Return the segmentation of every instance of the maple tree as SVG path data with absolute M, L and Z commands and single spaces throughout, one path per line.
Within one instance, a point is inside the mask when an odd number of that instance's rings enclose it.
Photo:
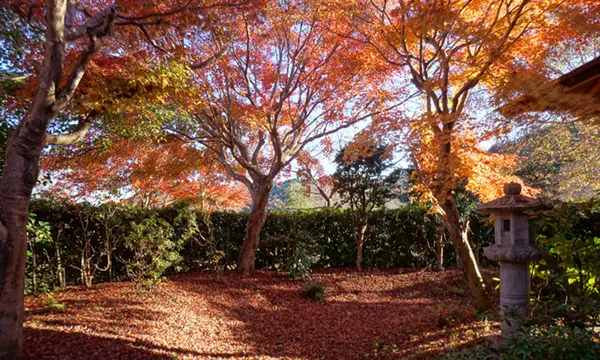
M 594 1 L 531 0 L 511 1 L 504 0 L 412 1 L 356 1 L 348 2 L 331 2 L 333 10 L 343 9 L 340 16 L 342 25 L 332 26 L 331 30 L 371 48 L 371 61 L 387 63 L 394 72 L 392 76 L 417 90 L 421 97 L 421 111 L 404 109 L 387 129 L 401 127 L 409 130 L 409 150 L 416 167 L 417 190 L 421 192 L 423 199 L 434 204 L 433 208 L 440 212 L 465 271 L 471 291 L 476 299 L 476 308 L 483 311 L 492 307 L 488 291 L 467 238 L 468 222 L 462 221 L 454 199 L 454 192 L 460 184 L 474 192 L 484 201 L 499 194 L 500 185 L 508 179 L 500 170 L 513 164 L 517 158 L 488 153 L 477 145 L 482 141 L 506 131 L 506 127 L 493 127 L 483 119 L 476 118 L 477 110 L 508 99 L 503 91 L 514 73 L 524 68 L 536 73 L 545 74 L 546 60 L 555 43 L 576 40 L 582 29 L 571 20 L 598 7 Z
M 328 208 L 332 206 L 332 199 L 334 192 L 333 180 L 331 176 L 327 175 L 320 161 L 315 156 L 311 156 L 308 152 L 303 152 L 297 159 L 298 168 L 296 172 L 297 177 L 304 188 L 305 193 L 308 195 L 318 195 L 324 200 L 324 207 Z
M 176 117 L 163 125 L 165 131 L 190 144 L 196 144 L 212 151 L 231 177 L 246 186 L 253 199 L 245 237 L 238 261 L 238 272 L 248 275 L 254 268 L 255 254 L 267 213 L 268 198 L 275 179 L 312 143 L 320 141 L 320 146 L 330 148 L 327 136 L 386 110 L 387 93 L 374 87 L 378 76 L 353 55 L 356 46 L 321 27 L 325 12 L 318 1 L 271 1 L 266 4 L 265 11 L 253 16 L 240 14 L 230 29 L 230 37 L 226 46 L 218 33 L 213 36 L 216 49 L 228 46 L 228 50 L 210 66 L 194 73 L 192 81 L 194 94 L 189 96 L 187 103 L 180 103 L 187 113 Z
M 4 154 L 5 161 L 0 186 L 0 331 L 2 339 L 0 346 L 0 358 L 12 359 L 20 357 L 22 350 L 23 288 L 25 263 L 27 214 L 32 191 L 37 181 L 40 156 L 46 145 L 68 145 L 80 140 L 90 130 L 92 122 L 99 119 L 104 109 L 103 103 L 77 103 L 78 89 L 95 55 L 103 54 L 104 59 L 124 58 L 131 66 L 141 59 L 155 58 L 160 60 L 168 49 L 175 55 L 185 46 L 186 29 L 193 35 L 201 34 L 203 28 L 214 25 L 216 17 L 209 15 L 208 10 L 221 7 L 233 7 L 240 4 L 235 2 L 212 2 L 192 1 L 182 2 L 144 1 L 98 1 L 80 2 L 63 0 L 29 1 L 3 1 L 0 6 L 3 19 L 11 17 L 12 25 L 26 30 L 9 33 L 1 39 L 6 49 L 20 49 L 17 56 L 9 59 L 9 65 L 27 75 L 30 81 L 23 87 L 15 104 L 28 109 L 12 133 Z M 166 49 L 156 42 L 155 38 L 166 39 L 171 46 Z M 204 60 L 187 64 L 199 68 L 210 63 Z M 48 133 L 51 124 L 58 124 L 59 133 Z M 111 94 L 113 98 L 125 98 L 132 94 Z

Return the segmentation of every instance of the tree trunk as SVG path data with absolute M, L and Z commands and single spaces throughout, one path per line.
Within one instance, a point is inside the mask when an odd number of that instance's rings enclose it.
M 361 272 L 362 270 L 363 248 L 365 236 L 368 224 L 363 223 L 360 227 L 358 232 L 356 234 L 355 242 L 357 247 L 356 260 L 356 267 L 357 271 Z
M 269 195 L 272 187 L 272 182 L 268 181 L 257 181 L 253 187 L 252 192 L 253 203 L 246 227 L 246 232 L 238 260 L 237 269 L 238 273 L 247 276 L 254 270 L 255 266 L 256 251 L 258 247 L 261 232 L 266 220 Z
M 81 272 L 82 284 L 89 288 L 92 286 L 93 282 L 92 255 L 90 252 L 90 248 L 91 246 L 88 239 L 86 234 L 86 242 L 81 254 Z
M 55 243 L 55 247 L 57 263 L 57 271 L 59 283 L 60 288 L 64 288 L 66 285 L 66 273 L 62 263 L 62 258 L 59 244 L 57 239 Z
M 33 240 L 31 242 L 32 266 L 32 277 L 33 293 L 37 293 L 38 289 L 37 276 L 37 256 L 35 250 L 35 244 Z
M 435 243 L 436 259 L 436 269 L 442 271 L 440 270 L 444 270 L 444 233 L 445 228 L 442 226 L 438 226 L 436 233 Z
M 492 308 L 492 302 L 487 290 L 486 284 L 481 274 L 473 252 L 467 237 L 468 227 L 461 224 L 458 210 L 453 200 L 446 200 L 441 206 L 445 213 L 443 216 L 444 223 L 450 235 L 450 239 L 457 250 L 457 254 L 463 267 L 463 271 L 467 279 L 468 284 L 475 301 L 475 307 L 479 312 L 483 312 Z
M 42 150 L 46 144 L 66 144 L 76 142 L 90 126 L 84 126 L 73 134 L 52 136 L 46 133 L 49 124 L 66 105 L 70 100 L 100 43 L 98 39 L 109 34 L 115 17 L 116 8 L 109 7 L 90 18 L 85 26 L 79 27 L 71 34 L 71 41 L 89 35 L 88 48 L 81 53 L 66 83 L 60 88 L 65 48 L 65 17 L 68 0 L 46 0 L 44 56 L 37 79 L 37 89 L 30 108 L 13 133 L 6 149 L 3 174 L 0 180 L 0 359 L 19 359 L 22 355 L 23 335 L 23 301 L 27 238 L 26 231 L 30 198 L 38 177 L 39 161 Z
M 40 155 L 45 144 L 47 126 L 58 112 L 53 105 L 61 74 L 64 45 L 64 35 L 57 32 L 64 30 L 64 16 L 66 9 L 66 0 L 48 1 L 46 15 L 47 28 L 46 33 L 46 47 L 44 59 L 38 80 L 38 89 L 30 109 L 13 133 L 5 151 L 5 164 L 0 185 L 0 359 L 21 359 L 23 344 L 23 317 L 24 285 L 27 237 L 26 230 L 30 200 L 33 188 L 37 181 Z
M 82 255 L 81 264 L 81 272 L 82 284 L 89 288 L 92 284 L 91 274 L 90 263 L 89 259 L 86 259 L 85 255 Z
M 456 265 L 458 269 L 463 269 L 462 262 L 461 263 L 459 252 L 457 248 L 455 246 L 454 250 L 455 248 L 456 264 Z
M 112 252 L 108 252 L 110 253 L 107 256 L 107 265 L 109 280 L 111 282 L 113 281 L 113 277 L 112 260 Z
M 27 238 L 26 228 L 30 198 L 34 186 L 37 180 L 39 156 L 43 147 L 40 134 L 36 134 L 32 131 L 23 131 L 23 126 L 19 126 L 14 132 L 8 144 L 6 151 L 4 171 L 0 183 L 0 353 L 0 359 L 16 359 L 21 357 L 23 342 L 23 310 L 25 267 L 26 260 Z M 38 135 L 39 141 L 36 145 L 35 135 Z M 26 137 L 22 133 L 31 134 L 30 138 Z M 29 118 L 34 115 L 30 113 Z
M 53 106 L 62 70 L 64 43 L 64 21 L 67 0 L 48 1 L 46 12 L 46 41 L 44 58 L 38 78 L 38 87 L 30 109 L 13 133 L 7 145 L 3 173 L 0 182 L 0 359 L 17 359 L 22 356 L 23 338 L 23 315 L 24 285 L 27 241 L 26 226 L 28 220 L 29 204 L 33 188 L 37 181 L 40 155 L 45 143 L 47 126 L 57 113 L 57 109 Z

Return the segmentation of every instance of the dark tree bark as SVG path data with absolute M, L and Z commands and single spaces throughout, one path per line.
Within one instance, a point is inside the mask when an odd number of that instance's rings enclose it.
M 270 191 L 272 187 L 272 181 L 268 180 L 261 180 L 256 182 L 250 190 L 252 195 L 253 203 L 247 223 L 246 228 L 246 233 L 239 256 L 237 269 L 238 273 L 245 276 L 249 275 L 254 270 L 255 266 L 256 251 L 258 247 L 260 238 L 260 234 L 264 226 L 266 220 L 268 203 Z

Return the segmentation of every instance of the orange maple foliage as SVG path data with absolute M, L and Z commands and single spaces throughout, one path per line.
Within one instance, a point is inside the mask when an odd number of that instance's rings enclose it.
M 406 150 L 414 152 L 413 161 L 423 161 L 419 188 L 431 198 L 443 199 L 452 194 L 458 184 L 472 182 L 467 186 L 483 199 L 488 199 L 501 193 L 502 183 L 513 179 L 501 175 L 503 168 L 511 166 L 517 159 L 487 153 L 477 144 L 510 130 L 506 123 L 495 127 L 486 119 L 474 120 L 476 114 L 508 100 L 526 89 L 511 79 L 524 70 L 544 76 L 549 74 L 546 61 L 557 44 L 564 42 L 586 42 L 586 36 L 599 33 L 600 27 L 594 14 L 600 10 L 598 1 L 582 0 L 530 0 L 516 1 L 494 0 L 424 1 L 356 1 L 328 1 L 337 20 L 330 28 L 339 34 L 369 46 L 371 51 L 362 56 L 373 66 L 385 68 L 391 78 L 401 86 L 417 88 L 419 103 L 404 108 L 368 129 L 367 135 L 378 136 L 395 131 L 402 131 L 411 140 Z M 473 93 L 477 88 L 487 92 L 487 96 Z M 578 20 L 590 16 L 583 27 Z
M 119 140 L 109 144 L 100 151 L 94 151 L 86 147 L 70 153 L 56 153 L 47 155 L 44 160 L 43 169 L 49 171 L 53 180 L 49 191 L 75 198 L 102 197 L 102 194 L 113 200 L 119 199 L 143 206 L 163 206 L 180 199 L 187 199 L 204 210 L 231 209 L 239 209 L 247 205 L 248 197 L 245 190 L 228 179 L 219 163 L 209 154 L 190 147 L 179 141 L 159 142 Z
M 452 133 L 451 147 L 455 150 L 447 157 L 448 167 L 452 170 L 444 174 L 443 181 L 446 187 L 458 188 L 464 185 L 465 189 L 478 195 L 480 201 L 485 202 L 504 196 L 503 185 L 510 182 L 519 182 L 523 187 L 523 194 L 529 196 L 535 196 L 539 191 L 524 185 L 521 179 L 511 175 L 509 170 L 514 167 L 519 160 L 518 156 L 505 154 L 491 153 L 480 146 L 481 137 L 476 135 L 473 129 L 468 128 L 463 131 Z M 409 145 L 412 161 L 416 168 L 413 177 L 415 181 L 414 191 L 419 194 L 421 203 L 437 204 L 437 200 L 431 191 L 435 186 L 437 168 L 439 161 L 438 157 L 439 141 L 434 135 L 427 123 L 414 122 L 409 137 Z M 435 206 L 430 210 L 439 211 L 439 207 Z
M 232 0 L 177 0 L 173 1 L 153 0 L 144 1 L 126 0 L 113 1 L 99 0 L 69 3 L 66 25 L 66 37 L 69 42 L 68 50 L 65 54 L 62 83 L 66 83 L 81 54 L 86 50 L 86 26 L 110 10 L 114 11 L 114 19 L 111 25 L 111 34 L 102 38 L 101 44 L 93 57 L 63 118 L 62 124 L 71 124 L 71 129 L 91 112 L 95 115 L 87 120 L 97 124 L 105 121 L 100 114 L 122 111 L 137 99 L 145 97 L 145 101 L 165 101 L 175 89 L 164 79 L 173 80 L 167 76 L 153 78 L 152 84 L 143 81 L 168 61 L 176 61 L 191 68 L 201 68 L 219 56 L 206 39 L 207 34 L 225 25 L 232 15 L 240 11 L 250 12 L 261 5 L 262 1 Z M 6 0 L 0 5 L 19 17 L 21 22 L 14 21 L 13 26 L 24 26 L 36 36 L 19 39 L 23 44 L 23 55 L 17 58 L 6 58 L 13 62 L 6 65 L 27 75 L 27 82 L 8 103 L 14 110 L 26 107 L 37 86 L 37 77 L 32 75 L 38 74 L 42 65 L 44 45 L 41 39 L 45 25 L 46 0 Z M 68 130 L 59 126 L 58 133 Z M 125 123 L 118 126 L 126 126 L 132 123 Z

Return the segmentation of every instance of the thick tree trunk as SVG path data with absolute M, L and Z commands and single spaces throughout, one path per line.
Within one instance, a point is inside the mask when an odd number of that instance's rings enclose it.
M 450 200 L 442 203 L 442 208 L 445 213 L 443 216 L 444 223 L 450 235 L 450 239 L 455 247 L 463 268 L 470 289 L 475 301 L 475 307 L 479 312 L 483 312 L 492 308 L 492 304 L 486 284 L 480 271 L 473 252 L 467 237 L 468 230 L 467 226 L 463 226 L 460 220 L 459 213 L 454 201 Z
M 238 273 L 245 276 L 250 274 L 254 270 L 255 266 L 256 251 L 259 244 L 260 234 L 264 226 L 266 220 L 269 194 L 272 187 L 272 182 L 268 181 L 259 181 L 254 184 L 252 191 L 253 205 L 247 222 L 245 238 L 240 253 L 238 260 L 237 269 Z
M 50 135 L 46 133 L 49 124 L 71 99 L 93 56 L 100 44 L 99 39 L 109 34 L 116 14 L 116 8 L 110 7 L 99 12 L 88 20 L 84 25 L 70 29 L 68 40 L 74 40 L 88 36 L 88 47 L 80 55 L 65 84 L 60 88 L 66 42 L 65 37 L 65 18 L 68 0 L 46 0 L 45 31 L 45 49 L 43 61 L 37 79 L 37 90 L 28 112 L 13 133 L 5 151 L 5 164 L 0 184 L 0 360 L 21 358 L 23 341 L 23 303 L 27 237 L 26 228 L 30 198 L 38 177 L 39 159 L 45 144 L 68 144 L 79 140 L 89 128 L 89 122 L 82 124 L 73 134 L 59 135 Z
M 6 149 L 4 170 L 0 183 L 0 359 L 17 359 L 21 357 L 23 344 L 23 312 L 24 284 L 27 240 L 26 228 L 30 198 L 38 175 L 39 158 L 46 141 L 46 129 L 51 119 L 56 116 L 58 109 L 54 106 L 62 69 L 64 49 L 64 21 L 67 0 L 48 0 L 46 14 L 46 45 L 43 63 L 38 78 L 38 88 L 30 110 L 13 133 Z
M 358 272 L 362 272 L 362 261 L 363 247 L 363 243 L 358 243 L 360 244 L 357 244 L 356 264 L 356 268 Z
M 28 218 L 29 203 L 33 187 L 37 179 L 39 156 L 43 146 L 35 143 L 35 138 L 23 138 L 18 135 L 22 133 L 21 126 L 15 130 L 7 146 L 3 176 L 0 180 L 0 359 L 20 359 L 23 343 L 22 337 L 24 285 L 27 242 L 26 226 Z

